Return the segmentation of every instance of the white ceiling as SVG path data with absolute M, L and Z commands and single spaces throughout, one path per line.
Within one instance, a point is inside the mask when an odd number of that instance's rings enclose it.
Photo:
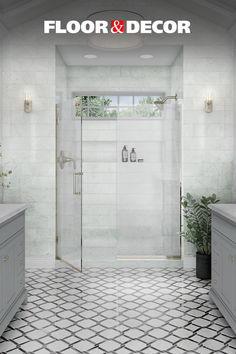
M 91 12 L 91 8 L 100 7 L 100 10 L 116 8 L 125 9 L 127 8 L 126 1 L 116 0 L 118 1 L 106 0 L 99 1 L 91 0 L 84 1 L 80 0 L 0 0 L 0 27 L 5 27 L 6 29 L 10 29 L 24 23 L 32 20 L 50 11 L 58 8 L 63 5 L 70 6 L 70 3 L 74 1 L 78 3 L 81 2 L 81 14 L 86 18 Z M 197 15 L 221 26 L 229 30 L 236 22 L 236 0 L 155 0 L 156 8 L 169 4 L 173 5 L 177 8 L 182 8 L 190 13 Z M 153 12 L 153 7 L 150 3 L 148 6 L 148 0 L 142 0 L 133 2 L 134 7 L 137 12 L 141 13 Z
M 87 45 L 63 45 L 57 46 L 58 50 L 63 58 L 66 65 L 70 66 L 85 65 L 91 66 L 104 65 L 112 66 L 133 65 L 161 66 L 172 65 L 180 50 L 182 46 L 168 46 L 163 45 L 155 46 L 145 44 L 140 48 L 130 50 L 108 51 L 95 49 L 90 47 Z M 150 59 L 141 59 L 139 56 L 143 54 L 150 54 L 154 56 Z M 83 56 L 87 54 L 94 54 L 98 57 L 94 59 L 87 59 Z
M 54 9 L 72 1 L 73 0 L 0 0 L 0 25 L 4 27 L 8 30 L 26 22 L 30 21 Z
M 208 20 L 229 30 L 236 22 L 236 0 L 167 0 L 168 3 L 184 9 L 185 10 Z

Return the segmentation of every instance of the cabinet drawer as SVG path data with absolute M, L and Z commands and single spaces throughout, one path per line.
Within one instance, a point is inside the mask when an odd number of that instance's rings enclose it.
M 22 253 L 23 251 L 24 253 L 25 245 L 25 240 L 24 229 L 21 233 L 20 231 L 16 236 L 16 242 L 15 240 L 16 249 L 16 254 L 18 255 Z
M 17 274 L 21 274 L 23 272 L 24 274 L 25 268 L 25 253 L 23 250 L 23 252 L 17 255 L 16 260 Z
M 213 228 L 212 231 L 212 255 L 213 253 L 215 254 L 215 258 L 220 258 L 219 256 L 221 253 L 222 246 L 222 242 L 224 242 L 224 237 L 220 234 Z M 212 266 L 213 264 L 213 256 L 212 258 Z M 217 259 L 214 260 L 217 261 Z
M 215 252 L 216 250 L 220 249 L 220 242 L 222 237 L 219 236 L 221 236 L 213 227 L 212 234 L 212 245 Z
M 24 273 L 21 273 L 23 274 L 19 277 L 17 277 L 18 283 L 18 287 L 19 291 L 23 289 L 21 288 L 24 288 L 25 284 L 25 280 Z
M 24 268 L 22 269 L 21 267 L 18 272 L 16 276 L 16 288 L 17 293 L 19 293 L 25 285 L 25 272 Z
M 212 255 L 212 271 L 218 274 L 219 276 L 220 274 L 220 257 L 219 253 L 215 252 L 215 250 L 213 250 Z
M 219 294 L 221 291 L 220 276 L 213 270 L 212 271 L 212 288 L 214 288 Z
M 12 218 L 10 222 L 8 221 L 0 225 L 0 233 L 1 237 L 0 242 L 2 243 L 6 241 L 10 237 L 16 233 L 20 230 L 24 228 L 24 222 L 25 218 L 24 213 L 22 214 L 17 216 L 13 218 Z
M 213 214 L 212 218 L 212 222 L 213 228 L 214 229 L 220 232 L 229 239 L 236 244 L 236 227 L 228 222 L 226 221 L 222 218 L 218 216 Z

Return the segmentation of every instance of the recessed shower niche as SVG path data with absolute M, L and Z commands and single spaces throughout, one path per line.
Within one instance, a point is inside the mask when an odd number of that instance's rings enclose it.
M 101 53 L 95 52 L 99 62 L 84 60 L 84 55 L 89 53 L 82 44 L 81 48 L 70 46 L 58 46 L 56 56 L 57 128 L 57 256 L 80 270 L 83 262 L 85 266 L 106 265 L 117 266 L 150 264 L 165 264 L 180 265 L 180 201 L 181 141 L 180 136 L 181 106 L 175 96 L 182 98 L 182 48 L 178 46 L 164 48 L 157 65 L 155 61 L 157 56 L 154 52 L 150 61 L 139 58 L 145 49 L 119 54 L 122 58 L 119 66 L 116 59 L 111 61 L 112 54 L 108 53 L 104 60 L 113 64 L 108 66 L 100 65 Z M 62 170 L 60 167 L 59 159 L 62 151 L 67 160 Z M 124 162 L 121 155 L 125 145 L 127 150 L 128 161 Z M 166 96 L 173 98 L 163 102 Z M 80 52 L 80 58 L 74 54 Z M 129 60 L 133 60 L 132 67 Z M 137 60 L 131 57 L 135 55 Z

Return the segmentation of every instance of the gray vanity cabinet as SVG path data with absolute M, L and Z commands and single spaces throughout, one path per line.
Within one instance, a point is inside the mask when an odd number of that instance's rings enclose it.
M 219 205 L 211 206 L 212 212 L 212 283 L 210 291 L 210 301 L 215 303 L 236 334 L 236 205 L 223 204 Z
M 24 210 L 20 210 L 20 211 L 0 224 L 0 335 L 1 335 L 23 302 L 26 301 L 25 278 L 25 265 L 24 236 L 25 238 L 24 229 Z

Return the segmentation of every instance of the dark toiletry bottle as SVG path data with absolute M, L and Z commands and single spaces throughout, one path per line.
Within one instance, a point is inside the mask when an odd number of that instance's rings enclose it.
M 126 146 L 125 144 L 122 150 L 122 162 L 128 162 L 128 151 L 126 147 Z
M 132 150 L 130 154 L 130 162 L 136 162 L 136 153 L 134 148 L 132 148 Z

